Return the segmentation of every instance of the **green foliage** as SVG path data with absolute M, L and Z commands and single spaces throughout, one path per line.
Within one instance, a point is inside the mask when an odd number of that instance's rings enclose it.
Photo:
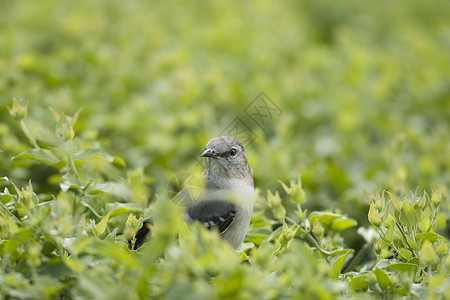
M 32 298 L 123 297 L 140 299 L 166 297 L 239 298 L 257 297 L 264 298 L 297 297 L 328 299 L 343 295 L 356 296 L 362 291 L 374 296 L 399 295 L 438 295 L 450 282 L 444 277 L 449 267 L 448 243 L 445 238 L 435 232 L 439 225 L 440 208 L 446 201 L 442 190 L 433 191 L 431 197 L 425 194 L 400 201 L 392 194 L 386 199 L 385 194 L 367 194 L 370 200 L 369 219 L 375 226 L 378 234 L 368 238 L 368 244 L 375 244 L 377 263 L 365 262 L 360 272 L 343 272 L 351 264 L 359 264 L 360 254 L 354 256 L 354 249 L 346 247 L 340 232 L 358 225 L 355 220 L 334 212 L 314 211 L 310 213 L 302 207 L 306 198 L 300 178 L 288 186 L 280 181 L 284 193 L 267 191 L 267 198 L 259 198 L 247 239 L 240 252 L 235 253 L 215 232 L 209 232 L 200 223 L 189 226 L 183 222 L 181 209 L 165 198 L 152 202 L 146 210 L 141 206 L 137 191 L 146 192 L 143 171 L 126 171 L 122 160 L 99 151 L 73 134 L 67 137 L 61 127 L 71 128 L 74 118 L 55 114 L 55 127 L 48 130 L 46 143 L 38 136 L 28 138 L 35 146 L 14 157 L 18 161 L 27 160 L 57 168 L 61 174 L 52 181 L 60 181 L 58 194 L 35 194 L 31 180 L 25 188 L 20 188 L 6 176 L 1 179 L 5 189 L 1 194 L 1 244 L 2 269 L 0 285 L 3 297 Z M 133 213 L 143 214 L 144 210 L 154 215 L 151 238 L 138 252 L 128 249 L 127 241 L 143 223 Z M 56 159 L 42 159 L 44 155 Z M 25 121 L 22 128 L 28 132 Z
M 431 286 L 431 282 L 439 280 L 441 285 L 439 289 L 448 290 L 450 282 L 448 279 L 442 283 L 441 277 L 449 274 L 449 261 L 448 241 L 435 231 L 439 229 L 437 220 L 439 215 L 439 211 L 445 197 L 445 192 L 441 189 L 432 192 L 431 198 L 426 192 L 421 197 L 414 194 L 407 198 L 400 200 L 394 195 L 388 192 L 389 198 L 377 193 L 368 196 L 371 201 L 369 215 L 376 216 L 371 223 L 376 226 L 377 237 L 373 241 L 377 258 L 376 269 L 372 272 L 376 275 L 376 280 L 381 290 L 374 289 L 382 296 L 386 291 L 390 293 L 406 295 L 410 293 L 416 296 L 422 296 L 426 294 L 435 295 L 439 293 L 431 288 L 426 292 L 427 285 Z M 356 277 L 355 286 L 363 285 L 361 277 Z M 370 277 L 365 278 L 368 287 Z
M 118 298 L 129 299 L 162 298 L 301 298 L 305 299 L 360 298 L 449 298 L 449 205 L 445 195 L 450 179 L 450 112 L 448 108 L 449 44 L 448 1 L 369 2 L 355 1 L 338 3 L 327 0 L 292 2 L 213 2 L 187 3 L 175 0 L 161 2 L 129 1 L 6 1 L 0 3 L 0 246 L 0 298 L 31 299 Z M 251 129 L 255 139 L 246 149 L 259 193 L 247 238 L 237 253 L 214 234 L 195 224 L 187 227 L 177 206 L 168 200 L 168 183 L 177 173 L 199 173 L 202 167 L 195 161 L 207 140 L 222 133 L 237 116 Z M 258 124 L 246 115 L 248 105 L 263 90 L 283 112 Z M 127 243 L 148 215 L 153 215 L 152 236 L 139 251 L 129 251 Z

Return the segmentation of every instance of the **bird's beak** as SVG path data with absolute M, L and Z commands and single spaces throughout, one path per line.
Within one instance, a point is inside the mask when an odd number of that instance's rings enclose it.
M 201 155 L 201 157 L 214 157 L 215 155 L 215 151 L 211 149 L 206 149 Z

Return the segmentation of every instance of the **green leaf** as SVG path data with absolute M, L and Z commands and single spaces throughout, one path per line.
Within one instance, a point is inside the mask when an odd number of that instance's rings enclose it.
M 16 235 L 16 236 L 20 241 L 25 242 L 29 240 L 34 234 L 34 231 L 30 229 L 22 229 L 24 230 L 20 230 Z
M 339 232 L 351 227 L 353 227 L 357 225 L 357 221 L 356 220 L 345 217 L 343 217 L 336 219 L 332 220 L 331 225 L 331 230 L 333 230 L 335 232 Z
M 135 215 L 130 213 L 127 218 L 126 225 L 126 227 L 130 227 L 135 228 L 137 229 L 139 225 L 139 221 L 138 220 L 135 216 Z
M 105 242 L 97 240 L 93 241 L 95 242 L 88 244 L 86 248 L 86 253 L 88 253 L 97 256 L 104 257 L 109 259 L 117 264 L 119 264 L 125 268 L 131 268 L 135 266 L 138 261 L 134 257 L 130 255 L 129 251 L 126 249 L 120 248 Z
M 353 252 L 353 249 L 349 250 L 346 251 L 346 252 L 335 259 L 331 266 L 331 270 L 330 277 L 334 279 L 338 279 L 342 266 L 345 260 L 349 253 Z
M 386 267 L 387 268 L 396 271 L 401 272 L 412 273 L 410 272 L 415 273 L 417 270 L 418 266 L 417 264 L 407 263 L 394 263 Z
M 407 263 L 419 265 L 420 261 L 421 260 L 417 257 L 412 257 L 411 259 L 407 261 Z
M 108 181 L 109 182 L 95 183 L 91 184 L 87 189 L 88 190 L 88 194 L 93 195 L 100 194 L 104 193 L 116 196 L 123 199 L 127 199 L 130 198 L 130 191 L 127 186 L 120 182 Z
M 312 212 L 309 216 L 309 220 L 310 224 L 314 224 L 315 220 L 318 220 L 321 224 L 326 226 L 330 226 L 333 220 L 338 219 L 343 217 L 342 215 L 334 213 L 326 212 L 319 212 L 315 211 L 317 212 Z
M 315 237 L 317 237 L 318 240 L 321 240 L 323 238 L 324 230 L 323 226 L 321 224 L 318 220 L 319 219 L 315 219 L 312 229 L 312 231 Z
M 29 149 L 12 158 L 12 160 L 23 159 L 27 159 L 35 161 L 60 169 L 65 165 L 66 161 L 65 159 L 61 159 L 54 155 L 50 150 L 40 148 L 36 148 L 34 149 Z
M 269 242 L 276 238 L 278 238 L 282 231 L 282 226 L 281 226 L 276 229 L 277 230 L 272 231 L 270 235 L 266 238 L 266 241 Z
M 305 202 L 306 200 L 306 195 L 303 189 L 298 185 L 294 185 L 291 189 L 289 195 L 289 200 L 294 204 L 301 204 Z
M 239 256 L 242 262 L 246 261 L 250 258 L 249 257 L 244 251 L 236 251 L 236 252 Z
M 394 215 L 388 214 L 388 216 L 383 221 L 382 225 L 388 228 L 392 225 L 395 225 L 395 220 L 393 216 Z
M 309 216 L 309 222 L 314 225 L 315 221 L 318 220 L 323 226 L 332 230 L 336 232 L 339 232 L 348 228 L 356 225 L 357 223 L 355 220 L 345 217 L 339 214 L 327 212 L 312 212 Z
M 77 189 L 84 190 L 90 185 L 94 182 L 93 181 L 92 179 L 87 182 L 81 182 L 80 178 L 74 177 L 69 173 L 65 173 L 61 178 L 61 180 L 60 187 L 62 191 L 66 192 L 70 189 Z
M 408 238 L 407 239 L 408 244 L 412 247 L 412 249 L 416 251 L 420 249 L 419 248 L 416 242 L 415 241 Z
M 110 211 L 111 213 L 111 218 L 121 214 L 133 212 L 142 212 L 142 208 L 137 204 L 133 203 L 124 203 L 115 202 L 111 203 L 107 203 L 105 207 L 106 211 Z
M 365 291 L 367 291 L 368 288 L 367 275 L 360 275 L 362 276 L 357 276 L 350 279 L 349 286 L 351 287 L 356 291 L 360 290 Z
M 251 249 L 255 249 L 255 244 L 251 242 L 244 242 L 246 243 L 242 243 L 236 251 L 240 251 L 244 252 L 249 250 Z
M 442 212 L 438 214 L 436 221 L 436 228 L 437 230 L 441 230 L 445 228 L 447 223 L 447 215 L 443 212 Z
M 434 232 L 428 232 L 426 233 L 420 233 L 415 235 L 415 240 L 419 242 L 421 244 L 428 240 L 429 241 L 432 243 L 435 243 L 440 236 L 440 235 Z
M 449 250 L 447 241 L 444 239 L 442 239 L 440 243 L 436 248 L 436 253 L 440 256 L 448 255 L 449 254 L 448 250 Z
M 389 242 L 393 242 L 393 237 L 395 225 L 392 222 L 389 226 L 388 230 L 385 233 L 384 238 Z
M 380 216 L 378 212 L 372 203 L 371 203 L 369 208 L 368 219 L 371 224 L 375 226 L 377 226 L 381 225 L 382 221 Z
M 426 264 L 434 264 L 438 259 L 438 257 L 434 248 L 431 242 L 427 240 L 423 243 L 420 253 L 420 260 Z
M 401 258 L 407 261 L 411 259 L 412 257 L 412 252 L 408 250 L 404 249 L 400 250 L 398 254 L 399 254 L 400 258 Z
M 111 213 L 111 211 L 109 211 L 106 216 L 102 218 L 102 219 L 96 226 L 93 231 L 95 235 L 100 235 L 106 230 L 107 224 L 109 220 Z
M 286 193 L 289 194 L 290 190 L 290 189 L 285 183 L 280 180 L 277 181 L 282 185 L 282 186 Z
M 80 203 L 84 206 L 88 208 L 98 217 L 102 217 L 103 214 L 105 210 L 104 211 L 103 203 L 97 199 L 92 197 L 83 197 L 82 199 L 81 197 Z
M 112 232 L 107 235 L 104 240 L 106 242 L 110 242 L 108 243 L 114 244 L 118 230 L 118 228 L 115 228 Z
M 122 167 L 126 167 L 126 163 L 125 162 L 122 158 L 118 156 L 114 156 L 113 159 L 112 163 L 118 166 Z
M 289 227 L 288 227 L 286 222 L 283 222 L 282 231 L 280 235 L 278 240 L 281 246 L 283 247 L 287 247 L 290 242 L 295 236 L 296 232 L 300 226 L 294 224 Z
M 390 202 L 393 206 L 396 209 L 401 210 L 402 206 L 401 202 L 399 202 L 393 194 L 389 192 L 387 192 L 390 196 Z
M 355 251 L 352 249 L 335 249 L 337 250 L 329 251 L 329 255 L 334 258 L 340 255 L 341 254 L 348 252 L 348 251 L 353 252 Z
M 427 232 L 431 229 L 431 222 L 429 218 L 427 217 L 426 217 L 422 219 L 423 220 L 419 222 L 419 228 L 422 232 L 426 233 Z
M 384 290 L 391 285 L 391 281 L 388 276 L 385 272 L 378 268 L 377 268 L 372 272 L 374 273 L 381 288 Z
M 0 199 L 3 204 L 5 204 L 12 200 L 14 198 L 9 192 L 7 193 L 0 193 Z
M 415 225 L 418 221 L 418 219 L 415 211 L 408 203 L 404 202 L 402 207 L 400 217 L 400 221 L 404 226 L 411 227 Z

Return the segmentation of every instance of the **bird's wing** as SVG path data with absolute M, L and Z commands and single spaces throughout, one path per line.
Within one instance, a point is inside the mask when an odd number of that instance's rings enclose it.
M 217 228 L 221 234 L 223 233 L 229 228 L 237 213 L 237 207 L 231 203 L 227 201 L 221 200 L 207 200 L 205 201 L 201 201 L 193 206 L 189 207 L 186 211 L 186 217 L 188 222 L 193 222 L 191 221 L 197 220 L 203 224 L 207 229 Z
M 149 226 L 151 218 L 151 216 L 144 218 L 142 227 L 138 230 L 134 237 L 136 238 L 134 248 L 134 250 L 138 249 L 144 242 L 146 238 L 146 237 L 150 231 Z M 188 186 L 185 186 L 182 190 L 178 192 L 172 200 L 172 202 L 178 205 L 182 205 L 182 206 L 188 203 L 192 202 L 192 196 L 190 195 L 189 188 Z M 129 243 L 129 247 L 131 247 L 131 239 L 127 242 Z

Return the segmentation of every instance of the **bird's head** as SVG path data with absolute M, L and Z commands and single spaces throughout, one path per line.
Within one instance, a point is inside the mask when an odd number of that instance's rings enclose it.
M 220 136 L 209 141 L 206 146 L 206 150 L 200 155 L 206 158 L 205 176 L 208 178 L 216 180 L 219 178 L 230 179 L 243 179 L 251 182 L 253 186 L 253 180 L 251 170 L 248 163 L 243 146 L 239 141 L 234 138 L 226 136 Z

